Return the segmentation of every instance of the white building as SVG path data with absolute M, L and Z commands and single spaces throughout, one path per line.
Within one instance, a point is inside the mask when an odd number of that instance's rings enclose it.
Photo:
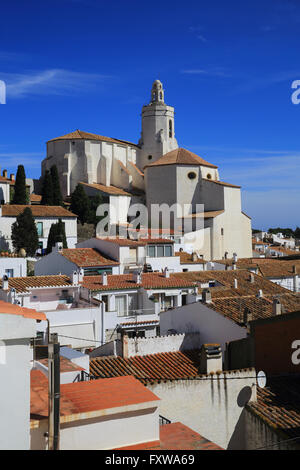
M 136 202 L 145 203 L 145 197 L 149 213 L 153 204 L 177 204 L 191 206 L 183 215 L 198 219 L 202 215 L 194 213 L 198 204 L 204 204 L 204 226 L 197 233 L 196 240 L 190 242 L 187 236 L 185 240 L 189 252 L 196 251 L 207 259 L 222 259 L 227 252 L 230 256 L 235 252 L 241 257 L 251 257 L 251 219 L 242 212 L 241 203 L 240 187 L 220 180 L 217 166 L 208 162 L 187 150 L 179 148 L 175 136 L 174 108 L 164 103 L 164 91 L 160 81 L 156 80 L 152 86 L 150 103 L 142 108 L 142 132 L 138 145 L 127 142 L 77 130 L 61 137 L 50 140 L 47 144 L 47 157 L 42 163 L 42 175 L 55 163 L 61 178 L 61 184 L 64 196 L 69 196 L 74 190 L 77 184 L 82 183 L 88 195 L 102 194 L 106 197 L 110 205 L 109 221 L 111 225 L 128 223 L 127 213 L 130 206 Z M 183 217 L 176 213 L 176 218 Z
M 0 279 L 5 275 L 9 277 L 21 277 L 27 275 L 27 259 L 16 254 L 5 252 L 0 252 Z
M 0 249 L 5 250 L 13 250 L 13 248 L 11 236 L 12 226 L 16 221 L 17 216 L 23 212 L 26 208 L 30 208 L 37 227 L 39 239 L 39 245 L 40 249 L 46 249 L 47 245 L 49 232 L 52 224 L 57 223 L 61 219 L 65 226 L 66 239 L 69 248 L 74 248 L 77 242 L 77 216 L 69 211 L 60 206 L 25 205 L 5 205 L 0 207 Z
M 36 322 L 45 320 L 45 314 L 37 312 L 1 301 L 0 302 L 0 380 L 1 385 L 0 390 L 0 450 L 30 450 L 30 371 L 32 355 L 32 350 L 30 345 L 31 339 L 36 337 Z
M 45 275 L 64 274 L 70 276 L 72 275 L 74 271 L 83 270 L 84 276 L 93 275 L 99 275 L 105 272 L 108 274 L 120 274 L 119 262 L 106 257 L 99 251 L 93 248 L 74 248 L 62 249 L 62 243 L 58 242 L 50 254 L 47 255 L 38 260 L 35 264 L 35 276 Z M 1 257 L 0 259 L 0 267 L 1 265 Z

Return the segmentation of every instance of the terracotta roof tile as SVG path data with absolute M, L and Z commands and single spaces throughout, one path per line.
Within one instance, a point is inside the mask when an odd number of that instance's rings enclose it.
M 132 195 L 121 188 L 116 187 L 111 185 L 110 186 L 106 186 L 98 183 L 91 183 L 79 182 L 81 185 L 93 188 L 94 189 L 98 190 L 106 194 L 113 195 L 127 196 L 132 197 Z
M 209 182 L 212 183 L 223 186 L 227 187 L 240 188 L 242 187 L 240 186 L 239 186 L 229 183 L 217 180 L 215 180 L 203 178 L 204 180 Z
M 198 165 L 205 166 L 213 168 L 218 168 L 218 167 L 206 161 L 197 155 L 190 151 L 183 148 L 178 148 L 167 153 L 160 158 L 156 161 L 152 163 L 145 166 L 145 168 L 149 168 L 157 166 L 177 164 L 175 165 Z
M 176 252 L 175 255 L 180 257 L 180 263 L 183 264 L 207 264 L 205 263 L 207 262 L 200 258 L 193 260 L 193 258 L 192 254 L 182 251 L 180 252 Z
M 247 409 L 257 416 L 271 428 L 276 432 L 284 433 L 288 438 L 299 437 L 300 419 L 300 375 L 291 375 L 284 377 L 267 378 L 267 386 L 264 388 L 257 388 L 257 402 L 251 402 L 247 405 Z M 299 447 L 300 443 L 296 441 Z
M 182 288 L 193 287 L 194 283 L 189 281 L 171 276 L 167 279 L 162 273 L 142 273 L 141 276 L 142 280 L 141 284 L 138 284 L 134 281 L 133 274 L 111 275 L 107 275 L 107 285 L 103 285 L 102 280 L 102 276 L 85 276 L 82 285 L 94 291 L 109 290 L 136 289 L 142 287 L 146 289 L 175 288 Z
M 33 215 L 33 217 L 53 217 L 57 218 L 59 217 L 63 218 L 70 217 L 77 217 L 76 215 L 60 206 L 31 205 L 2 205 L 2 217 L 15 217 L 22 213 L 26 208 L 30 208 Z
M 101 380 L 95 380 L 84 382 L 79 382 L 64 384 L 60 385 L 60 413 L 62 423 L 64 416 L 68 417 L 67 421 L 70 421 L 70 415 L 78 419 L 78 415 L 85 413 L 126 406 L 159 400 L 158 397 L 133 377 L 128 375 L 120 377 L 108 378 Z M 31 419 L 40 419 L 48 416 L 48 381 L 45 375 L 40 370 L 31 370 Z
M 95 249 L 91 248 L 76 248 L 72 249 L 64 249 L 59 253 L 73 263 L 80 267 L 106 266 L 119 265 L 119 263 L 102 255 L 100 252 Z
M 72 284 L 69 277 L 65 275 L 48 275 L 44 276 L 38 276 L 16 277 L 12 277 L 8 279 L 9 289 L 15 288 L 17 292 L 26 292 L 32 288 L 49 287 L 56 287 L 72 286 Z M 4 281 L 0 281 L 1 288 Z
M 116 449 L 117 450 L 224 450 L 216 444 L 206 439 L 196 432 L 179 422 L 176 422 L 160 426 L 160 441 L 140 444 Z
M 144 383 L 162 380 L 189 378 L 195 377 L 199 375 L 199 366 L 200 350 L 191 350 L 187 351 L 182 351 L 160 353 L 141 356 L 136 356 L 128 358 L 116 357 L 101 357 L 90 359 L 90 373 L 96 377 L 113 377 L 127 375 L 133 375 Z
M 70 133 L 50 140 L 47 142 L 51 142 L 59 140 L 92 140 L 101 141 L 119 144 L 127 144 L 135 147 L 139 147 L 136 144 L 126 141 L 112 138 L 99 135 L 82 131 L 78 130 L 76 130 Z
M 36 310 L 23 307 L 13 304 L 0 300 L 0 314 L 6 314 L 24 316 L 22 317 L 27 318 L 34 319 L 40 321 L 46 320 L 46 317 L 44 313 L 38 312 Z

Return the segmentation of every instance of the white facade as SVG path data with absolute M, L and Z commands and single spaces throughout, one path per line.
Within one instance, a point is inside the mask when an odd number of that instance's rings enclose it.
M 46 217 L 34 217 L 35 222 L 38 230 L 40 247 L 46 250 L 47 246 L 49 232 L 52 224 L 57 224 L 60 218 L 65 225 L 66 241 L 67 239 L 68 248 L 75 248 L 77 241 L 77 217 Z M 12 240 L 11 237 L 12 226 L 16 221 L 16 217 L 10 216 L 3 216 L 0 211 L 0 248 L 4 250 L 13 250 Z
M 220 343 L 223 352 L 225 352 L 227 342 L 247 337 L 247 329 L 240 326 L 230 319 L 210 308 L 201 302 L 194 302 L 176 309 L 164 311 L 160 313 L 160 330 L 162 335 L 168 334 L 169 329 L 177 333 L 200 332 L 202 344 L 211 343 Z
M 27 262 L 26 258 L 8 256 L 8 257 L 1 256 L 0 259 L 0 278 L 3 278 L 4 275 L 7 275 L 9 277 L 22 277 L 27 275 Z
M 32 351 L 30 347 L 30 339 L 36 336 L 36 320 L 29 318 L 25 318 L 21 315 L 0 313 L 0 381 L 1 385 L 0 390 L 0 450 L 29 450 L 30 446 L 30 363 L 32 356 Z

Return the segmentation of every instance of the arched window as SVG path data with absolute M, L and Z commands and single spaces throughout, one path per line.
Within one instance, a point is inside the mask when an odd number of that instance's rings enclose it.
M 169 120 L 169 137 L 171 138 L 173 134 L 172 125 L 172 120 Z
M 160 100 L 162 100 L 162 92 L 160 92 Z
M 212 179 L 212 175 L 208 173 L 207 175 L 207 179 Z

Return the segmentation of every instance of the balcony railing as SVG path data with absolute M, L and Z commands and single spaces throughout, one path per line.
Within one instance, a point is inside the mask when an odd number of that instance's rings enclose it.
M 164 425 L 171 424 L 171 421 L 168 419 L 160 415 L 159 416 L 159 424 L 160 426 Z

